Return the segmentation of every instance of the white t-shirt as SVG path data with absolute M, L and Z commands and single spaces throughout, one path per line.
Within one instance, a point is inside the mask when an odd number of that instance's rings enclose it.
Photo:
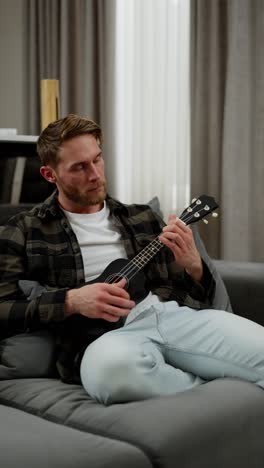
M 101 274 L 111 261 L 120 258 L 127 258 L 127 255 L 120 234 L 115 227 L 110 218 L 110 211 L 105 202 L 103 208 L 98 212 L 90 214 L 84 214 L 74 213 L 63 210 L 68 219 L 80 245 L 82 255 L 84 264 L 85 280 L 87 282 L 97 278 Z

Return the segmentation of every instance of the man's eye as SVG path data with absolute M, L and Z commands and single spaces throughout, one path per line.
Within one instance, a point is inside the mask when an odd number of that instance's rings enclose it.
M 79 171 L 79 170 L 83 170 L 84 168 L 84 164 L 82 163 L 79 164 L 74 166 L 74 170 Z

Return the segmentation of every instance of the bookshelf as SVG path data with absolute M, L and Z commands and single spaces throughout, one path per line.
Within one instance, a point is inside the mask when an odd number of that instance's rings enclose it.
M 8 135 L 4 136 L 0 135 L 0 203 L 8 203 L 12 204 L 25 203 L 37 203 L 42 201 L 51 193 L 54 188 L 43 179 L 39 172 L 40 164 L 37 154 L 36 145 L 39 136 L 31 135 Z

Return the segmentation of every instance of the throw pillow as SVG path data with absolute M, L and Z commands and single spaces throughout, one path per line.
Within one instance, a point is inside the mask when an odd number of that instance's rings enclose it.
M 39 377 L 53 377 L 56 375 L 54 354 L 55 352 L 55 341 L 51 333 L 47 330 L 41 330 L 41 331 L 29 333 L 24 333 L 10 337 L 0 341 L 0 380 L 5 380 L 18 378 Z

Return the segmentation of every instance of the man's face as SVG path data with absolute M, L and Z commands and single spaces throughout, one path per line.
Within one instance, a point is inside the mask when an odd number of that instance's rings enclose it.
M 106 195 L 106 184 L 104 172 L 104 163 L 100 146 L 94 136 L 85 134 L 73 138 L 64 142 L 61 146 L 59 153 L 59 160 L 56 168 L 51 169 L 52 175 L 54 179 L 52 180 L 56 185 L 59 193 L 58 200 L 62 207 L 68 211 L 90 213 L 100 210 L 105 199 Z

